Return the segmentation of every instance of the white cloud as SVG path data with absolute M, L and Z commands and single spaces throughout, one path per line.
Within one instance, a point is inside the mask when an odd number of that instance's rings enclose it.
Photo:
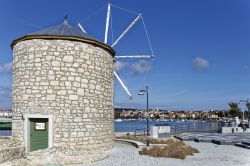
M 0 73 L 7 73 L 12 71 L 12 62 L 8 63 L 5 64 L 1 65 L 0 66 Z
M 198 57 L 193 60 L 194 67 L 198 70 L 205 70 L 210 68 L 210 62 L 209 64 L 208 60 L 205 59 L 200 57 Z
M 115 70 L 118 72 L 122 70 L 129 65 L 127 64 L 129 63 L 118 61 L 117 61 L 114 66 Z
M 149 62 L 145 60 L 141 60 L 135 63 L 131 64 L 131 70 L 133 74 L 142 74 L 149 71 L 152 68 L 150 62 Z

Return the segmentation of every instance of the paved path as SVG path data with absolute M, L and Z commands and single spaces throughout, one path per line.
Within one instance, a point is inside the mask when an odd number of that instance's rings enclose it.
M 137 149 L 130 145 L 118 143 L 115 144 L 113 149 L 110 153 L 110 158 L 94 163 L 81 165 L 82 166 L 250 166 L 250 150 L 245 149 L 234 146 L 221 145 L 217 145 L 209 143 L 198 143 L 190 141 L 186 142 L 186 143 L 198 149 L 200 153 L 188 157 L 184 160 L 167 158 L 157 158 L 146 156 L 139 155 Z
M 250 133 L 232 133 L 228 134 L 218 133 L 183 133 L 174 135 L 180 138 L 185 141 L 186 140 L 191 140 L 198 139 L 202 141 L 206 141 L 219 140 L 223 142 L 224 141 L 230 141 L 234 143 L 239 142 L 246 141 L 246 142 L 250 141 Z

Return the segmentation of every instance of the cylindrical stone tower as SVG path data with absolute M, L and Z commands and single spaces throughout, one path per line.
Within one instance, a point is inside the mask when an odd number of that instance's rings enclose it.
M 56 26 L 33 33 L 14 40 L 12 44 L 13 52 L 13 111 L 12 132 L 14 140 L 24 145 L 27 151 L 31 151 L 55 147 L 71 151 L 86 151 L 107 150 L 112 146 L 113 140 L 113 74 L 114 70 L 113 65 L 114 50 L 109 46 L 91 37 L 77 28 L 70 26 L 66 20 L 64 23 Z

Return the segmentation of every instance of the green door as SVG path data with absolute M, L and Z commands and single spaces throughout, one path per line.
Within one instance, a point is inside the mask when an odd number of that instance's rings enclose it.
M 42 118 L 44 119 L 36 118 L 31 118 L 30 121 L 30 151 L 36 151 L 34 150 L 44 149 L 48 148 L 48 119 Z

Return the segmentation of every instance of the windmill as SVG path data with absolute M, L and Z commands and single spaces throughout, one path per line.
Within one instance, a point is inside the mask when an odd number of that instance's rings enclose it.
M 111 45 L 112 48 L 114 48 L 121 40 L 133 27 L 140 19 L 142 21 L 143 25 L 146 35 L 151 52 L 150 54 L 146 55 L 118 55 L 114 56 L 115 60 L 118 59 L 137 59 L 154 58 L 154 55 L 150 40 L 149 39 L 148 33 L 144 22 L 142 14 L 133 12 L 129 10 L 119 7 L 110 3 L 108 3 L 107 8 L 106 23 L 105 27 L 104 42 L 106 45 L 108 42 L 108 36 L 110 23 L 111 13 L 111 6 L 121 9 L 126 11 L 131 12 L 137 15 L 133 21 L 128 25 L 120 35 Z M 128 88 L 122 80 L 116 71 L 114 69 L 114 76 L 115 76 L 122 87 L 127 95 L 128 95 L 129 99 L 132 99 L 132 95 Z M 82 27 L 80 23 L 78 23 L 78 27 L 85 33 L 86 33 L 86 30 Z M 104 8 L 100 8 L 95 14 L 102 9 Z

